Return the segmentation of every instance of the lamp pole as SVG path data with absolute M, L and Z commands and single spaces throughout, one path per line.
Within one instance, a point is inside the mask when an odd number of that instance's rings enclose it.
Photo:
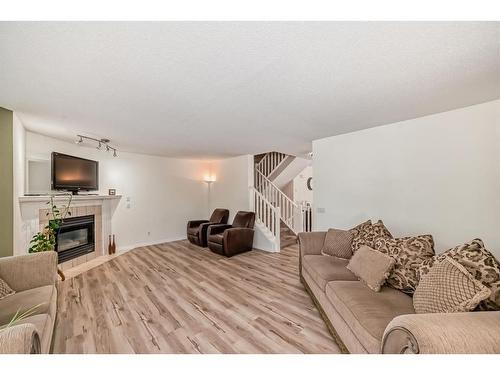
M 206 182 L 208 186 L 207 203 L 207 208 L 208 214 L 210 217 L 210 201 L 211 189 L 211 185 L 213 181 L 206 181 Z

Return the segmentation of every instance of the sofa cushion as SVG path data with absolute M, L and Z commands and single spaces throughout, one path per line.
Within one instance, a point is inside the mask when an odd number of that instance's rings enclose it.
M 303 266 L 307 271 L 320 289 L 324 291 L 327 283 L 333 280 L 357 280 L 357 277 L 350 271 L 346 267 L 348 260 L 329 256 L 319 255 L 305 255 L 303 258 Z
M 332 228 L 328 230 L 328 231 L 325 237 L 325 241 L 321 253 L 324 255 L 337 256 L 335 257 L 346 259 L 350 259 L 352 256 L 352 252 L 351 245 L 353 237 L 352 231 L 340 230 Z
M 441 261 L 435 264 L 427 275 L 423 277 L 416 290 L 413 298 L 415 311 L 418 313 L 445 313 L 466 312 L 471 311 L 483 300 L 489 297 L 491 293 L 489 289 L 478 281 L 458 262 L 447 256 Z
M 420 235 L 420 236 L 397 238 L 389 238 L 385 236 L 376 237 L 374 240 L 374 249 L 390 256 L 396 261 L 393 269 L 387 280 L 387 284 L 406 293 L 412 294 L 415 290 L 418 284 L 418 270 L 421 264 L 426 260 L 434 256 L 434 243 L 432 235 Z
M 375 250 L 363 244 L 353 256 L 346 267 L 357 276 L 371 289 L 376 292 L 379 292 L 381 287 L 385 282 L 391 271 L 394 266 L 395 260 L 388 255 Z
M 15 292 L 1 277 L 0 279 L 0 300 L 6 297 L 13 295 Z
M 371 221 L 369 222 L 363 223 L 350 230 L 353 234 L 353 239 L 351 244 L 352 252 L 355 253 L 363 244 L 372 248 L 374 247 L 374 239 L 378 237 L 384 237 L 393 238 L 392 234 L 389 231 L 385 226 L 381 219 L 376 223 L 371 225 Z
M 368 352 L 372 353 L 376 353 L 380 352 L 380 347 L 383 334 L 386 327 L 391 320 L 396 316 L 415 313 L 413 305 L 412 298 L 406 294 L 393 288 L 385 286 L 377 293 L 373 291 L 360 281 L 330 281 L 325 288 L 326 296 Z
M 34 312 L 36 314 L 45 314 L 49 313 L 50 305 L 53 299 L 53 295 L 56 291 L 55 286 L 49 285 L 18 292 L 1 300 L 0 301 L 0 326 L 8 323 L 18 310 L 22 313 L 31 308 L 37 305 L 39 305 Z
M 420 265 L 419 270 L 419 278 L 428 273 L 435 262 L 441 262 L 447 255 L 456 261 L 466 268 L 468 272 L 472 274 L 476 279 L 491 290 L 491 294 L 489 298 L 480 302 L 476 309 L 485 311 L 490 310 L 500 310 L 500 262 L 495 258 L 491 252 L 486 249 L 481 239 L 475 239 L 469 242 L 450 249 L 439 255 L 427 260 Z

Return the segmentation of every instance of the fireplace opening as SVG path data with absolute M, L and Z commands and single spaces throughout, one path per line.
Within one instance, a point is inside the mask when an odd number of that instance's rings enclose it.
M 94 230 L 95 224 L 95 219 L 93 215 L 66 218 L 61 225 L 56 238 L 56 246 L 55 248 L 58 253 L 58 264 L 80 256 L 93 252 L 95 248 Z

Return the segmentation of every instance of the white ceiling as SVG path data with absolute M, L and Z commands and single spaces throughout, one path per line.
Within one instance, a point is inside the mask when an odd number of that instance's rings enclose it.
M 179 157 L 211 158 L 276 150 L 298 155 L 311 150 L 311 140 L 444 111 L 500 98 L 500 22 L 489 22 L 199 22 L 41 23 L 0 22 L 0 105 L 17 111 L 27 128 L 40 133 L 73 140 L 77 133 L 108 137 L 120 150 Z

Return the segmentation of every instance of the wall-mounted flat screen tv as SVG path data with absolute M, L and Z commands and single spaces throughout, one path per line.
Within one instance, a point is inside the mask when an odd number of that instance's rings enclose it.
M 52 181 L 52 190 L 66 190 L 74 193 L 80 190 L 87 191 L 99 190 L 98 181 L 98 162 L 55 152 L 52 152 L 52 161 L 51 165 Z

